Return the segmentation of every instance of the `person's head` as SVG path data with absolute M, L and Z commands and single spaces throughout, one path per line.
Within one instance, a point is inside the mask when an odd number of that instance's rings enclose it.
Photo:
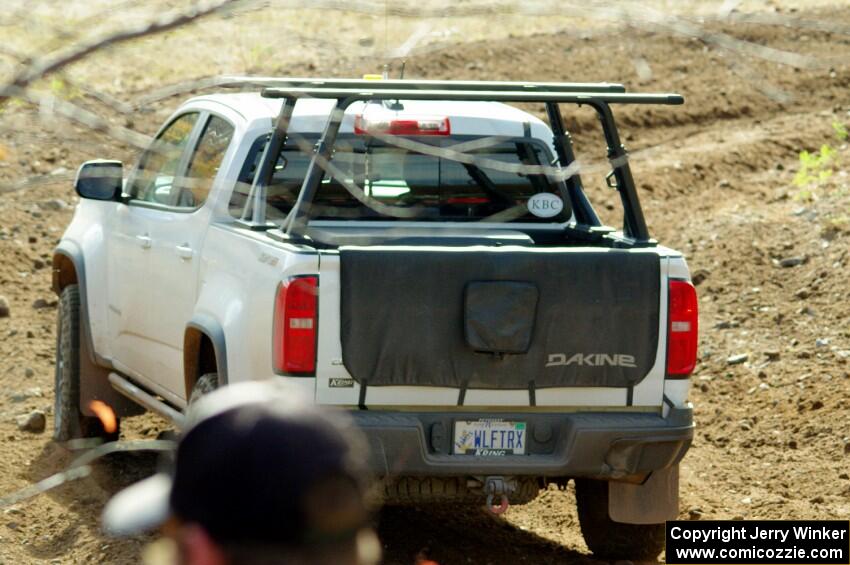
M 173 472 L 157 474 L 118 493 L 104 509 L 104 530 L 114 535 L 128 535 L 160 526 L 167 541 L 153 545 L 153 561 L 178 563 L 182 565 L 285 565 L 316 564 L 365 565 L 377 562 L 379 551 L 364 500 L 363 440 L 343 414 L 325 412 L 301 400 L 293 390 L 264 382 L 231 385 L 204 396 L 190 408 L 185 429 L 178 443 Z M 175 556 L 161 557 L 167 547 Z

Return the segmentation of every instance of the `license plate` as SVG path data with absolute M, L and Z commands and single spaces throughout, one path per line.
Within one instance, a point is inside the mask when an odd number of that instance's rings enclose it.
M 482 419 L 478 420 L 460 420 L 455 422 L 454 435 L 454 453 L 471 455 L 486 456 L 521 455 L 526 453 L 526 435 L 527 427 L 525 422 L 509 421 L 490 419 Z

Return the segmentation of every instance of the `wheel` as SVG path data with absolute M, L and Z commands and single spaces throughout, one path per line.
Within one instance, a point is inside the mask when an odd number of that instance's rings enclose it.
M 647 560 L 655 559 L 664 548 L 665 542 L 665 524 L 630 524 L 615 522 L 610 519 L 608 511 L 608 485 L 606 481 L 587 479 L 575 479 L 575 485 L 578 515 L 582 534 L 587 545 L 594 555 L 603 559 Z
M 80 293 L 78 285 L 74 284 L 65 287 L 61 292 L 57 317 L 57 338 L 55 368 L 54 409 L 54 423 L 53 440 L 61 442 L 82 438 L 100 438 L 106 441 L 116 440 L 119 434 L 118 425 L 113 433 L 107 433 L 98 418 L 84 415 L 80 408 L 80 330 L 81 326 Z
M 218 375 L 217 373 L 206 373 L 199 378 L 194 385 L 190 396 L 189 403 L 190 405 L 197 401 L 202 396 L 218 388 L 219 384 Z

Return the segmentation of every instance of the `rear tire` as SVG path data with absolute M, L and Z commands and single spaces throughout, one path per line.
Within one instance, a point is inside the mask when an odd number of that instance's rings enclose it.
M 218 373 L 206 373 L 199 378 L 194 385 L 190 396 L 189 403 L 190 405 L 196 402 L 201 397 L 217 389 L 219 385 Z
M 583 536 L 588 547 L 596 557 L 604 559 L 647 560 L 655 559 L 665 547 L 665 524 L 630 524 L 615 522 L 610 519 L 608 509 L 608 481 L 585 479 L 575 479 L 575 485 L 578 515 Z
M 80 292 L 77 284 L 65 286 L 60 295 L 57 322 L 57 337 L 55 371 L 54 408 L 54 424 L 53 437 L 54 441 L 61 442 L 82 438 L 100 438 L 106 441 L 118 440 L 119 432 L 117 427 L 114 433 L 106 433 L 99 418 L 84 415 L 80 407 L 80 333 L 81 325 Z M 120 421 L 115 421 L 120 427 Z

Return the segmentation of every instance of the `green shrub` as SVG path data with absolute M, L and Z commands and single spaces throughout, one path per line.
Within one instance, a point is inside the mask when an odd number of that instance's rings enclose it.
M 834 172 L 834 160 L 838 151 L 827 144 L 823 144 L 818 152 L 811 153 L 804 150 L 799 155 L 800 167 L 795 176 L 793 182 L 796 186 L 802 189 L 823 184 Z

